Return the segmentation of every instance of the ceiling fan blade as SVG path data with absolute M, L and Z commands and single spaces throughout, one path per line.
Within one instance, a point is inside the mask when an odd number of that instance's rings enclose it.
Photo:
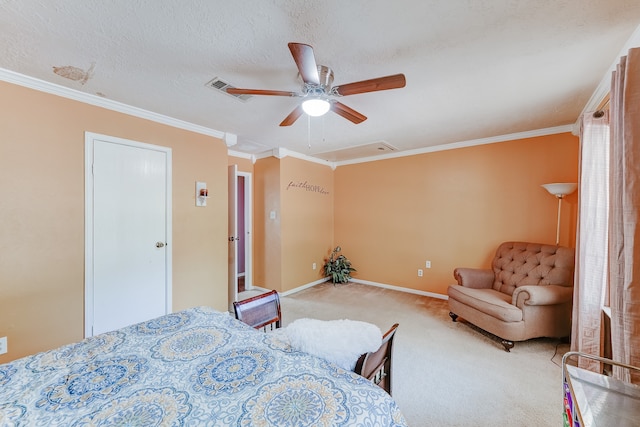
M 298 105 L 280 124 L 280 126 L 289 126 L 293 124 L 303 113 L 303 111 L 301 105 Z
M 283 96 L 290 96 L 288 97 L 298 96 L 298 93 L 294 92 L 286 91 L 251 89 L 227 88 L 226 92 L 233 95 L 260 95 Z
M 300 75 L 305 83 L 311 83 L 316 85 L 320 84 L 317 64 L 314 55 L 313 49 L 310 45 L 298 43 L 287 43 L 299 71 Z
M 331 91 L 338 95 L 343 96 L 369 92 L 386 90 L 400 88 L 404 87 L 406 84 L 406 80 L 404 74 L 398 74 L 394 75 L 383 77 L 336 86 Z
M 331 103 L 331 110 L 337 114 L 349 120 L 355 124 L 359 124 L 367 119 L 367 117 L 347 106 L 339 102 L 335 101 Z

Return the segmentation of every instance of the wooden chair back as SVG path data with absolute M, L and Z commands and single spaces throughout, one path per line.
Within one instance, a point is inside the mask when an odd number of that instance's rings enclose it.
M 360 375 L 370 380 L 385 390 L 390 396 L 392 392 L 392 353 L 394 336 L 399 324 L 395 323 L 383 336 L 382 343 L 379 349 L 373 352 L 366 353 L 361 356 L 357 362 L 354 371 Z
M 239 301 L 233 303 L 236 319 L 237 319 L 257 329 L 261 329 L 265 331 L 269 329 L 273 330 L 281 327 L 281 323 L 282 319 L 279 295 L 274 289 L 272 291 Z

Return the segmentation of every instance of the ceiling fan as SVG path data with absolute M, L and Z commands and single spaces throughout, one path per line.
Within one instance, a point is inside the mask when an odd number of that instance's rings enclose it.
M 332 98 L 370 92 L 401 88 L 405 86 L 406 82 L 404 74 L 398 74 L 336 86 L 332 86 L 334 75 L 333 71 L 328 67 L 316 64 L 313 48 L 309 45 L 300 43 L 287 43 L 303 81 L 302 91 L 298 92 L 254 89 L 226 88 L 227 93 L 238 95 L 259 95 L 301 97 L 305 100 L 299 105 L 281 122 L 279 126 L 290 126 L 305 112 L 312 116 L 321 116 L 330 110 L 356 124 L 366 121 L 367 117 L 336 100 Z

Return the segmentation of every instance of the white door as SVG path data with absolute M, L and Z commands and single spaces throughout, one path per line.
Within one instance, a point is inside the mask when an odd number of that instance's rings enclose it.
M 87 133 L 86 142 L 88 170 L 87 185 L 87 236 L 86 324 L 85 334 L 89 336 L 116 329 L 163 315 L 171 312 L 171 252 L 170 248 L 171 200 L 171 150 L 166 148 Z
M 228 168 L 228 243 L 228 297 L 229 312 L 233 312 L 233 302 L 237 300 L 238 269 L 237 264 L 238 247 L 237 242 L 238 238 L 237 223 L 237 165 L 230 165 Z

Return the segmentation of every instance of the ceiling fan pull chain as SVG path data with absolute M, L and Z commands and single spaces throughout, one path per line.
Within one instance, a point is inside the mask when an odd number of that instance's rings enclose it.
M 310 150 L 311 146 L 311 119 L 309 115 L 307 115 L 308 127 L 308 147 Z
M 322 124 L 321 122 L 322 128 L 322 142 L 325 143 L 326 141 L 325 124 L 325 116 L 322 116 Z

